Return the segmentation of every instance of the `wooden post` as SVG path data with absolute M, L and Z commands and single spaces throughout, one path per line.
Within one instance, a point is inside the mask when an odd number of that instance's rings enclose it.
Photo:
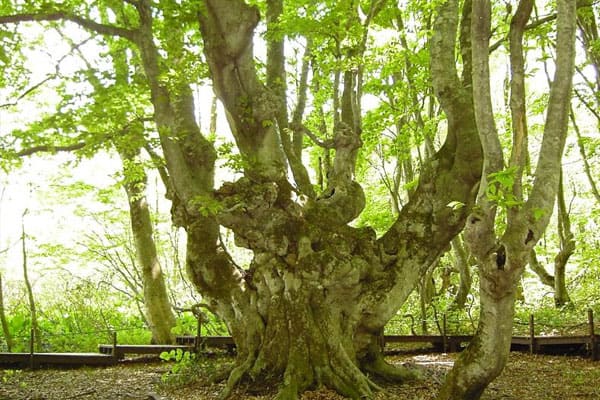
M 194 348 L 196 353 L 197 353 L 201 350 L 202 336 L 201 334 L 202 320 L 201 316 L 197 316 L 197 332 L 196 337 L 194 343 Z
M 383 327 L 379 330 L 377 338 L 377 343 L 381 352 L 383 353 L 385 349 L 385 345 L 386 345 L 384 333 L 384 329 Z
M 112 331 L 112 356 L 115 358 L 117 358 L 117 333 L 116 331 Z
M 596 361 L 597 359 L 598 361 L 598 347 L 597 338 L 595 334 L 594 321 L 593 311 L 590 307 L 588 310 L 588 320 L 590 340 L 591 354 L 592 360 Z
M 32 370 L 35 369 L 35 362 L 34 358 L 35 358 L 34 352 L 35 346 L 35 332 L 34 328 L 31 328 L 30 333 L 30 367 Z
M 443 347 L 443 352 L 448 352 L 448 347 L 447 328 L 447 316 L 445 312 L 443 315 L 442 333 Z
M 529 321 L 529 332 L 530 338 L 529 351 L 532 355 L 535 351 L 535 331 L 534 314 L 530 314 Z

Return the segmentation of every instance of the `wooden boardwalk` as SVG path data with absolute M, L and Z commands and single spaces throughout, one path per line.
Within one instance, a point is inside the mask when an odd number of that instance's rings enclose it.
M 117 360 L 113 357 L 108 355 L 96 353 L 5 353 L 0 353 L 0 368 L 14 368 L 18 369 L 29 368 L 34 369 L 42 367 L 60 367 L 83 366 L 107 366 L 116 364 Z
M 97 353 L 41 353 L 33 352 L 31 348 L 29 353 L 0 353 L 0 368 L 36 368 L 44 366 L 70 367 L 83 365 L 92 366 L 100 366 L 113 365 L 124 359 L 126 355 L 156 355 L 174 350 L 191 351 L 202 351 L 208 348 L 217 348 L 224 349 L 231 353 L 235 353 L 235 344 L 231 336 L 209 336 L 205 337 L 189 336 L 177 336 L 175 345 L 138 345 L 118 344 L 116 333 L 113 333 L 113 344 L 99 344 Z M 570 354 L 574 353 L 583 354 L 589 354 L 593 360 L 598 360 L 600 352 L 600 335 L 595 334 L 593 314 L 589 309 L 588 316 L 588 335 L 558 336 L 536 336 L 533 315 L 529 322 L 529 336 L 512 336 L 511 350 L 535 353 Z M 393 349 L 395 344 L 410 344 L 421 343 L 431 346 L 434 351 L 445 352 L 457 352 L 465 348 L 472 339 L 472 335 L 443 335 L 382 335 L 379 342 L 384 352 L 397 351 Z M 446 331 L 446 322 L 444 318 L 443 331 Z M 30 343 L 34 343 L 32 335 Z
M 219 348 L 224 349 L 231 353 L 235 352 L 235 344 L 232 338 L 228 336 L 218 336 L 202 337 L 196 346 L 196 336 L 178 336 L 176 345 L 131 345 L 119 344 L 115 345 L 103 344 L 99 345 L 99 353 L 0 353 L 0 368 L 35 368 L 46 366 L 66 367 L 71 366 L 102 366 L 113 365 L 124 359 L 126 355 L 157 355 L 161 353 L 179 349 L 183 351 L 194 351 L 206 348 Z M 552 353 L 566 354 L 574 352 L 588 352 L 594 360 L 598 359 L 600 335 L 584 335 L 580 336 L 540 336 L 536 337 L 524 336 L 513 336 L 511 349 L 517 351 L 528 351 L 532 353 Z M 419 343 L 431 346 L 435 351 L 444 352 L 457 352 L 465 348 L 472 339 L 472 335 L 387 335 L 382 337 L 382 346 L 384 351 L 393 351 L 393 344 L 412 344 Z
M 116 345 L 100 344 L 98 347 L 100 353 L 104 355 L 108 355 L 120 360 L 124 359 L 126 354 L 145 355 L 158 355 L 164 352 L 169 352 L 173 350 L 191 351 L 195 350 L 194 346 L 184 345 Z

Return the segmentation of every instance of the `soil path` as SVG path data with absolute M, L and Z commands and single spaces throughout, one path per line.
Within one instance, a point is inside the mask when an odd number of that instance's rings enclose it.
M 20 371 L 0 370 L 0 400 L 160 400 L 216 400 L 221 389 L 220 385 L 208 385 L 197 382 L 181 386 L 163 384 L 163 376 L 169 372 L 174 364 L 153 362 L 145 364 L 139 363 L 103 368 L 83 368 L 71 370 L 56 370 Z M 600 399 L 600 363 L 576 357 L 542 356 L 512 353 L 504 373 L 485 391 L 483 400 L 585 400 Z M 392 363 L 413 364 L 417 368 L 424 368 L 426 380 L 400 385 L 383 385 L 388 393 L 379 393 L 376 399 L 406 399 L 423 400 L 434 399 L 445 374 L 452 364 L 455 355 L 404 355 L 387 358 Z M 262 388 L 258 391 L 253 391 L 248 387 L 241 387 L 233 398 L 241 400 L 269 400 L 276 391 L 272 388 Z M 341 396 L 327 390 L 317 390 L 303 394 L 302 400 L 343 400 Z

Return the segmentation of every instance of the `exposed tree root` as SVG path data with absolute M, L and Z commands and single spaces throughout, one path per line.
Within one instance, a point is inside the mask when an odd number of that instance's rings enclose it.
M 219 397 L 222 400 L 228 399 L 231 395 L 235 387 L 240 381 L 250 370 L 256 358 L 250 355 L 249 355 L 243 363 L 235 367 L 231 372 L 228 379 L 225 387 Z
M 216 371 L 211 374 L 210 375 L 208 379 L 209 382 L 213 384 L 222 383 L 220 382 L 226 381 L 231 374 L 232 371 L 235 367 L 235 365 L 231 363 L 227 364 L 229 365 L 224 365 Z
M 402 366 L 396 366 L 388 363 L 383 357 L 382 353 L 377 353 L 373 359 L 363 364 L 363 368 L 369 373 L 390 382 L 404 382 L 412 380 L 418 380 L 423 378 L 422 372 L 417 369 L 409 368 Z

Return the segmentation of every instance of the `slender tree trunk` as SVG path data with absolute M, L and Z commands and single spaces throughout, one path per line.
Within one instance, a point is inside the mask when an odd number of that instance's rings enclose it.
M 583 165 L 584 170 L 591 190 L 597 203 L 600 204 L 600 190 L 598 189 L 598 185 L 588 158 L 588 153 L 586 149 L 585 141 L 578 124 L 574 116 L 574 111 L 571 109 L 570 115 L 572 124 L 574 129 L 577 136 L 577 141 Z M 597 122 L 597 126 L 600 126 L 600 117 Z
M 4 297 L 2 277 L 2 273 L 0 270 L 0 323 L 2 327 L 2 331 L 6 342 L 8 352 L 11 352 L 13 348 L 13 341 L 8 322 L 6 315 L 6 311 L 4 303 Z M 0 206 L 2 205 L 4 198 L 6 188 L 4 186 L 0 194 Z M 0 254 L 8 250 L 8 249 L 0 251 Z M 0 222 L 0 228 L 3 226 Z M 0 209 L 1 212 L 1 206 Z
M 459 283 L 459 287 L 452 306 L 460 310 L 464 309 L 468 295 L 471 290 L 472 281 L 471 274 L 471 268 L 469 264 L 467 252 L 459 235 L 452 242 L 452 248 L 454 253 L 455 265 L 459 272 L 460 279 Z
M 578 24 L 581 38 L 586 54 L 587 60 L 595 73 L 595 81 L 588 81 L 588 87 L 594 95 L 594 101 L 582 101 L 585 97 L 582 93 L 581 96 L 576 88 L 575 92 L 578 97 L 596 118 L 596 126 L 600 128 L 600 116 L 597 111 L 600 107 L 600 50 L 598 46 L 600 35 L 598 29 L 598 21 L 595 8 L 592 3 L 587 6 L 578 8 Z M 578 125 L 574 117 L 574 113 L 571 110 L 571 118 L 578 140 L 578 144 L 585 172 L 593 194 L 598 203 L 600 203 L 600 191 L 588 160 L 585 142 Z
M 435 294 L 435 287 L 433 279 L 433 273 L 435 270 L 436 266 L 432 266 L 423 277 L 418 285 L 419 289 L 419 298 L 421 321 L 421 333 L 427 336 L 428 332 L 427 313 L 427 309 L 431 302 Z
M 481 300 L 480 321 L 476 333 L 467 350 L 462 353 L 447 377 L 444 385 L 438 395 L 438 399 L 449 399 L 462 400 L 479 399 L 488 384 L 490 376 L 498 376 L 505 366 L 510 349 L 512 334 L 512 317 L 514 313 L 514 292 L 505 294 L 507 295 L 500 299 L 490 293 L 484 291 L 480 293 Z M 495 354 L 498 356 L 489 356 Z
M 33 332 L 35 341 L 35 351 L 41 351 L 42 347 L 42 340 L 37 318 L 37 309 L 32 286 L 29 278 L 28 271 L 27 248 L 26 244 L 25 219 L 27 210 L 23 213 L 22 220 L 22 234 L 21 238 L 22 246 L 22 257 L 23 263 L 22 263 L 24 282 L 25 282 L 31 319 L 31 328 Z
M 558 208 L 558 228 L 560 247 L 558 254 L 554 257 L 554 275 L 555 303 L 556 307 L 563 307 L 571 302 L 566 285 L 566 266 L 570 257 L 574 252 L 576 248 L 575 239 L 571 229 L 570 218 L 565 199 L 562 169 L 561 167 L 560 179 L 557 198 Z
M 146 196 L 146 189 L 147 177 L 143 167 L 137 159 L 140 150 L 131 151 L 120 149 L 119 152 L 122 158 L 125 180 L 124 186 L 129 202 L 130 219 L 135 245 L 137 258 L 142 271 L 145 313 L 152 335 L 152 343 L 163 344 L 174 343 L 175 338 L 171 330 L 175 327 L 176 321 L 169 299 L 163 272 L 158 257 L 155 242 L 153 236 L 154 231 Z
M 570 257 L 574 252 L 576 247 L 574 235 L 571 230 L 570 219 L 564 196 L 564 186 L 561 170 L 561 175 L 557 197 L 558 209 L 557 223 L 560 249 L 554 258 L 554 275 L 549 274 L 544 267 L 540 263 L 537 257 L 535 250 L 532 250 L 528 258 L 529 267 L 538 275 L 542 283 L 553 288 L 556 307 L 563 307 L 571 302 L 566 285 L 566 266 Z
M 561 159 L 567 132 L 569 103 L 575 51 L 575 1 L 558 0 L 557 25 L 557 67 L 550 95 L 543 141 L 536 169 L 536 176 L 530 196 L 521 207 L 507 207 L 507 225 L 504 234 L 498 239 L 495 232 L 496 204 L 488 196 L 488 186 L 495 183 L 485 181 L 504 168 L 501 148 L 495 126 L 489 82 L 489 42 L 491 26 L 491 3 L 487 1 L 473 1 L 472 33 L 473 37 L 473 77 L 474 105 L 485 158 L 484 177 L 478 199 L 479 209 L 468 217 L 465 232 L 465 239 L 479 264 L 481 313 L 477 332 L 468 348 L 461 353 L 438 396 L 440 400 L 479 399 L 488 384 L 500 374 L 506 362 L 510 347 L 516 288 L 529 255 L 548 224 L 558 190 Z M 523 114 L 518 104 L 524 101 L 522 35 L 533 6 L 532 0 L 521 0 L 511 23 L 511 69 L 512 73 L 511 94 L 515 100 L 510 103 L 514 121 L 513 144 L 510 166 L 514 169 L 515 185 L 507 189 L 516 200 L 522 200 L 521 181 L 525 160 Z
M 3 335 L 5 339 L 7 347 L 8 352 L 12 352 L 13 346 L 13 341 L 11 332 L 8 324 L 4 302 L 3 286 L 2 279 L 2 273 L 0 273 L 0 322 L 2 327 Z
M 213 96 L 211 101 L 210 116 L 210 120 L 209 131 L 211 135 L 216 135 L 217 133 L 217 120 L 218 116 L 217 109 L 217 97 Z

